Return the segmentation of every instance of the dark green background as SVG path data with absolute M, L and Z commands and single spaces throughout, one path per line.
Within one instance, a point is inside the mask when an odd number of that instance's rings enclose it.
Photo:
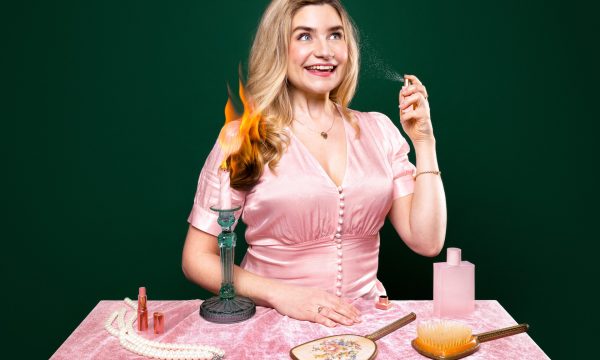
M 147 285 L 151 299 L 205 298 L 208 294 L 186 281 L 180 269 L 180 257 L 198 174 L 222 124 L 227 82 L 236 84 L 238 62 L 246 63 L 250 43 L 266 1 L 201 2 L 197 1 L 85 1 L 59 2 L 27 1 L 2 8 L 2 115 L 3 199 L 1 268 L 3 341 L 26 350 L 26 358 L 48 358 L 101 299 L 135 298 L 138 286 Z M 497 299 L 517 321 L 531 324 L 530 335 L 551 358 L 568 358 L 592 345 L 593 302 L 588 290 L 596 289 L 594 267 L 597 236 L 591 226 L 598 213 L 594 153 L 598 118 L 594 110 L 597 73 L 595 10 L 571 2 L 515 1 L 353 1 L 344 2 L 367 42 L 363 52 L 376 54 L 399 72 L 417 74 L 427 86 L 448 203 L 448 229 L 446 245 L 462 247 L 464 258 L 476 264 L 477 299 Z M 424 258 L 410 252 L 388 224 L 383 231 L 380 276 L 393 299 L 430 299 L 432 295 L 432 263 L 445 257 Z M 397 121 L 397 83 L 363 75 L 352 108 L 384 112 Z M 36 348 L 26 345 L 33 339 L 41 344 Z

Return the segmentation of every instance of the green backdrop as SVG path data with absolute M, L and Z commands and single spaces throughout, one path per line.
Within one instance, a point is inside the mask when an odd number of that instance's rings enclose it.
M 101 299 L 135 298 L 138 286 L 146 285 L 151 299 L 205 298 L 209 294 L 188 282 L 181 272 L 180 257 L 198 174 L 222 124 L 227 82 L 236 85 L 238 63 L 246 64 L 250 42 L 267 0 L 214 2 L 188 1 L 26 1 L 2 8 L 2 112 L 3 198 L 1 270 L 2 278 L 3 341 L 22 350 L 28 359 L 49 357 Z M 376 57 L 399 72 L 417 74 L 427 86 L 448 204 L 447 245 L 463 248 L 463 258 L 476 264 L 476 298 L 497 299 L 518 322 L 529 322 L 532 337 L 551 358 L 569 358 L 591 345 L 590 316 L 594 314 L 591 296 L 597 236 L 591 232 L 597 201 L 594 154 L 597 116 L 593 110 L 597 40 L 593 28 L 593 11 L 574 2 L 510 1 L 344 1 L 362 33 L 364 59 Z M 383 228 L 380 275 L 392 299 L 432 299 L 432 263 L 445 257 L 425 258 L 410 252 L 388 224 Z M 353 109 L 385 112 L 397 122 L 397 83 L 385 80 L 365 61 Z M 28 346 L 33 338 L 40 345 Z

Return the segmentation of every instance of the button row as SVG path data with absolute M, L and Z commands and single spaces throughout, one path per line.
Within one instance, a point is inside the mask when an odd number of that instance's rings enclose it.
M 343 255 L 341 234 L 342 230 L 344 210 L 345 205 L 344 201 L 345 197 L 342 186 L 340 186 L 336 189 L 338 190 L 340 202 L 339 203 L 339 213 L 337 230 L 334 236 L 337 249 L 337 265 L 336 288 L 336 294 L 338 297 L 342 296 L 342 284 L 343 274 L 342 259 Z

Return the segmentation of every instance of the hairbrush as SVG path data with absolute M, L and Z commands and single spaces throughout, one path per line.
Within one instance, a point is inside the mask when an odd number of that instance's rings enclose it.
M 443 360 L 453 360 L 462 358 L 474 353 L 479 349 L 481 343 L 513 335 L 528 331 L 529 324 L 523 324 L 491 331 L 475 335 L 472 334 L 471 328 L 466 325 L 456 321 L 444 320 L 433 320 L 431 321 L 421 322 L 417 327 L 417 338 L 412 341 L 413 348 L 422 355 L 432 359 Z

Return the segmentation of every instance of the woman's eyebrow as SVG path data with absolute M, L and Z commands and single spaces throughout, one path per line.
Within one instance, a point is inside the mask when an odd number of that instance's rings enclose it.
M 295 32 L 299 30 L 310 32 L 314 32 L 315 30 L 315 29 L 310 27 L 304 26 L 296 26 L 298 27 L 294 28 L 292 32 Z M 336 26 L 334 26 L 329 28 L 328 31 L 331 32 L 335 31 L 339 31 L 343 30 L 343 27 L 340 25 Z

